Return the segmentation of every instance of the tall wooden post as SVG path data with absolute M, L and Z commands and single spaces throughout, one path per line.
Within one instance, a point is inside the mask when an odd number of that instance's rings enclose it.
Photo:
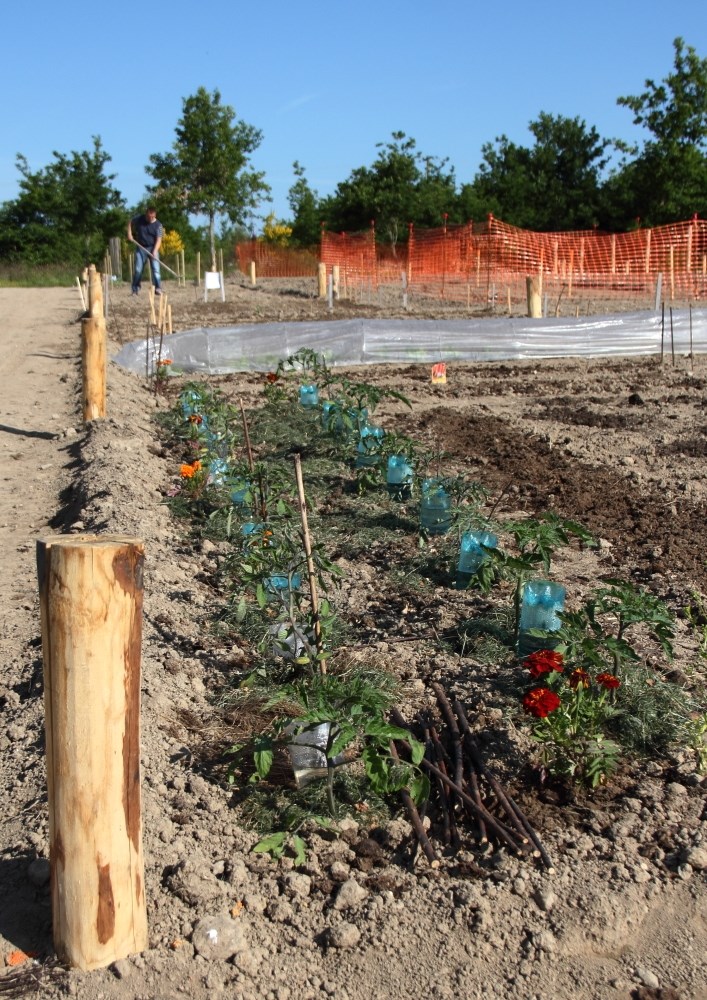
M 106 418 L 106 374 L 107 360 L 106 337 L 106 325 L 103 313 L 103 297 L 100 275 L 96 270 L 95 265 L 91 265 L 88 270 L 87 280 L 88 298 L 88 315 L 82 319 L 81 336 L 82 361 L 83 417 L 84 421 Z
M 74 535 L 43 539 L 36 544 L 43 648 L 53 936 L 58 957 L 71 966 L 85 970 L 104 967 L 121 958 L 146 949 L 148 941 L 143 869 L 140 791 L 140 722 L 139 715 L 144 543 L 131 537 Z
M 325 298 L 327 294 L 327 281 L 326 264 L 321 261 L 318 265 L 317 278 L 318 276 L 318 298 Z
M 541 318 L 542 314 L 541 292 L 538 279 L 529 275 L 526 279 L 528 314 L 529 318 Z
M 332 278 L 333 296 L 338 300 L 340 297 L 340 265 L 332 265 Z
M 200 255 L 200 251 L 197 251 L 196 256 L 196 273 L 195 282 L 197 287 L 200 287 L 201 281 L 201 272 Z
M 256 285 L 256 261 L 252 260 L 249 266 L 249 272 L 251 285 Z

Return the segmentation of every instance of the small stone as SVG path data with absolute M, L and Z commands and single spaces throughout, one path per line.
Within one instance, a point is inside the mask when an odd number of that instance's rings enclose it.
M 341 949 L 349 949 L 354 947 L 359 943 L 361 935 L 360 930 L 355 925 L 348 922 L 344 922 L 329 928 L 327 938 L 330 946 Z
M 117 979 L 122 980 L 128 978 L 131 974 L 133 970 L 130 961 L 126 959 L 120 959 L 112 964 L 110 968 Z
M 337 894 L 334 904 L 335 909 L 344 909 L 356 907 L 368 896 L 368 892 L 357 882 L 353 879 L 349 879 L 341 885 Z
M 306 897 L 310 895 L 311 889 L 311 879 L 308 875 L 297 873 L 290 873 L 283 879 L 283 885 L 286 893 L 291 896 Z
M 636 974 L 639 980 L 647 987 L 653 989 L 658 989 L 660 985 L 660 982 L 657 976 L 649 970 L 639 967 L 636 970 Z
M 229 915 L 219 914 L 202 918 L 194 926 L 192 934 L 192 942 L 197 953 L 208 960 L 221 959 L 229 959 L 247 948 L 242 923 L 232 920 Z
M 330 865 L 329 872 L 332 879 L 338 882 L 344 882 L 349 878 L 351 870 L 349 865 L 337 860 Z
M 552 889 L 548 887 L 540 887 L 534 893 L 533 898 L 540 909 L 545 912 L 550 912 L 556 901 L 556 896 Z
M 684 857 L 684 862 L 689 865 L 694 869 L 702 871 L 707 869 L 707 848 L 695 847 L 686 851 Z

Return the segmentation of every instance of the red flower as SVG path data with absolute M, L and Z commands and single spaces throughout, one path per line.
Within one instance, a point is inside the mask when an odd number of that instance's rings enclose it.
M 619 688 L 621 682 L 617 676 L 607 672 L 597 674 L 596 679 L 597 683 L 608 690 Z
M 544 675 L 554 671 L 559 672 L 563 672 L 563 658 L 561 654 L 551 650 L 544 649 L 535 652 L 526 657 L 524 661 L 525 668 L 529 670 L 532 679 L 537 679 Z
M 191 414 L 189 417 L 189 422 L 193 424 L 199 425 L 203 423 L 203 417 L 198 414 Z
M 590 676 L 587 671 L 577 667 L 570 675 L 569 682 L 571 687 L 575 689 L 580 686 L 585 688 L 589 687 L 590 681 Z
M 271 384 L 277 382 L 280 377 L 277 373 L 269 372 L 266 376 L 267 382 Z
M 544 718 L 553 711 L 560 707 L 561 701 L 559 697 L 556 693 L 545 687 L 537 687 L 528 692 L 523 699 L 523 707 L 526 712 L 538 718 Z

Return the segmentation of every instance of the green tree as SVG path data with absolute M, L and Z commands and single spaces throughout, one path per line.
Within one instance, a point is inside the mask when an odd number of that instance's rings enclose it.
M 292 231 L 292 244 L 302 247 L 314 247 L 319 243 L 320 235 L 320 202 L 317 192 L 311 188 L 306 178 L 304 169 L 299 162 L 295 161 L 292 166 L 296 179 L 288 193 L 288 201 L 293 214 Z
M 462 198 L 467 205 L 473 202 L 512 224 L 537 231 L 553 231 L 589 228 L 597 223 L 601 210 L 601 174 L 607 162 L 605 151 L 610 142 L 602 139 L 594 127 L 588 127 L 583 120 L 540 112 L 539 118 L 528 125 L 535 144 L 527 148 L 513 143 L 504 135 L 482 147 L 483 162 L 470 190 L 462 189 Z
M 79 266 L 102 257 L 109 239 L 120 232 L 125 220 L 125 206 L 121 194 L 113 186 L 114 175 L 107 175 L 104 169 L 111 158 L 102 147 L 100 137 L 93 136 L 93 150 L 64 154 L 53 152 L 54 161 L 38 171 L 32 171 L 26 158 L 21 153 L 15 158 L 21 177 L 18 198 L 4 204 L 0 210 L 0 255 L 8 260 L 37 264 L 70 263 Z
M 322 213 L 329 228 L 344 231 L 365 230 L 374 220 L 378 236 L 393 245 L 407 236 L 407 225 L 411 222 L 424 226 L 441 226 L 445 212 L 450 213 L 456 204 L 456 184 L 453 170 L 447 170 L 447 161 L 423 156 L 416 148 L 416 141 L 399 131 L 392 133 L 392 142 L 377 144 L 379 153 L 372 166 L 355 168 L 349 178 L 338 185 L 335 194 L 321 202 Z
M 270 191 L 262 173 L 250 170 L 250 156 L 260 145 L 262 132 L 238 119 L 232 107 L 221 104 L 221 95 L 217 89 L 210 93 L 202 86 L 195 94 L 183 100 L 183 113 L 175 129 L 176 136 L 172 152 L 165 154 L 152 154 L 147 171 L 155 181 L 154 192 L 170 192 L 170 196 L 179 200 L 189 214 L 204 215 L 208 218 L 211 269 L 216 270 L 215 224 L 217 216 L 226 216 L 233 224 L 244 224 L 247 211 L 257 207 L 260 197 Z
M 696 213 L 703 216 L 707 213 L 707 59 L 700 58 L 695 49 L 678 37 L 673 41 L 674 55 L 673 71 L 659 84 L 647 78 L 644 92 L 635 96 L 618 97 L 617 103 L 633 112 L 633 123 L 647 130 L 649 136 L 641 147 L 631 147 L 623 143 L 616 144 L 628 157 L 608 182 L 607 191 L 619 225 L 624 225 L 638 217 L 646 224 L 655 225 L 687 219 Z

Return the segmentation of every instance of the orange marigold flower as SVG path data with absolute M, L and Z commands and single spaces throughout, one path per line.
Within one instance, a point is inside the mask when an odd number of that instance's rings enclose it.
M 199 460 L 195 460 L 192 464 L 192 468 L 194 472 L 196 472 L 201 471 L 202 467 L 202 462 Z
M 570 675 L 569 680 L 570 686 L 574 689 L 580 686 L 588 689 L 590 682 L 590 676 L 588 672 L 580 668 L 576 668 Z
M 607 672 L 597 674 L 596 681 L 597 683 L 608 690 L 619 688 L 621 682 L 617 676 Z
M 199 425 L 203 423 L 203 417 L 198 414 L 191 414 L 188 419 L 190 423 L 194 424 Z
M 160 366 L 167 366 L 172 365 L 173 362 L 172 359 L 165 358 L 160 360 L 159 363 Z
M 544 718 L 553 711 L 560 707 L 561 702 L 560 698 L 557 694 L 546 687 L 537 687 L 526 693 L 522 702 L 524 710 L 528 713 L 538 718 Z
M 268 372 L 266 376 L 267 382 L 271 384 L 278 381 L 280 377 L 277 373 Z
M 182 464 L 180 467 L 180 475 L 182 478 L 189 479 L 193 477 L 195 470 L 193 466 L 189 464 Z
M 551 650 L 543 649 L 535 652 L 526 657 L 524 661 L 524 667 L 529 670 L 531 678 L 537 679 L 543 675 L 554 671 L 559 672 L 563 672 L 564 667 L 562 654 Z

